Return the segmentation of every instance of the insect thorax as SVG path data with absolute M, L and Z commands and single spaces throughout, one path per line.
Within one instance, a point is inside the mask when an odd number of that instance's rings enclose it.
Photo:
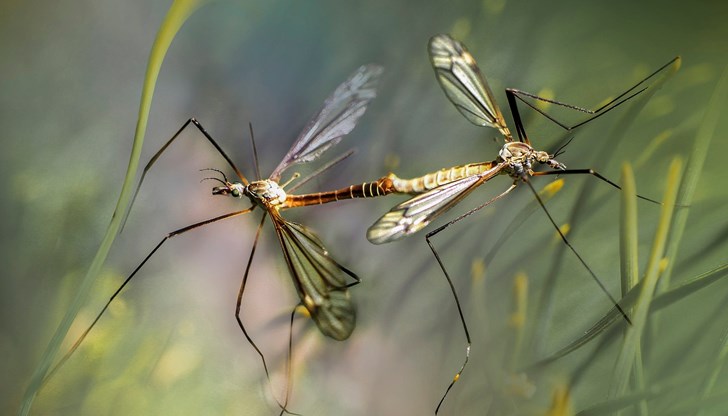
M 285 191 L 283 189 L 277 182 L 267 179 L 265 180 L 255 181 L 251 182 L 246 188 L 246 193 L 252 202 L 268 206 L 277 206 L 283 204 L 286 200 L 287 196 Z
M 502 148 L 499 153 L 499 157 L 504 161 L 508 163 L 507 171 L 511 176 L 520 177 L 531 172 L 536 163 L 550 163 L 551 157 L 546 151 L 538 151 L 526 143 L 520 142 L 507 142 Z

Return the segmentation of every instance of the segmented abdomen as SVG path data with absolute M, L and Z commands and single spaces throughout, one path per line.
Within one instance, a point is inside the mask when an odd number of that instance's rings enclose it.
M 389 176 L 375 181 L 354 185 L 336 190 L 316 193 L 297 195 L 288 195 L 285 204 L 280 208 L 288 208 L 312 205 L 316 205 L 348 199 L 361 198 L 369 198 L 387 195 L 396 191 L 392 185 L 392 181 Z
M 387 176 L 392 182 L 394 193 L 417 194 L 425 192 L 444 184 L 452 182 L 459 179 L 483 173 L 493 168 L 497 164 L 494 160 L 489 162 L 482 162 L 467 164 L 449 168 L 445 168 L 422 176 L 410 179 L 402 179 L 391 173 Z

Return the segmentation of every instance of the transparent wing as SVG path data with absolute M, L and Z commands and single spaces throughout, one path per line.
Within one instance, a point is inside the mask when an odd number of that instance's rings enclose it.
M 430 223 L 431 221 L 451 208 L 484 182 L 495 176 L 505 167 L 505 163 L 500 163 L 488 171 L 482 174 L 470 176 L 442 185 L 422 194 L 416 196 L 396 206 L 374 223 L 367 231 L 367 239 L 374 244 L 381 244 L 397 240 L 420 230 Z
M 356 312 L 347 287 L 346 274 L 359 281 L 354 274 L 341 266 L 329 256 L 320 239 L 310 230 L 299 224 L 286 221 L 276 211 L 270 211 L 279 240 L 282 247 L 285 259 L 302 303 L 306 307 L 315 323 L 323 334 L 337 340 L 346 340 L 355 328 Z
M 448 35 L 442 34 L 431 38 L 429 44 L 430 59 L 438 81 L 448 98 L 469 121 L 480 126 L 486 126 L 499 129 L 506 139 L 510 139 L 510 134 L 500 110 L 487 83 L 481 74 L 476 62 L 465 46 Z
M 384 69 L 378 65 L 366 65 L 359 68 L 328 97 L 319 113 L 309 122 L 280 163 L 271 174 L 270 179 L 278 181 L 282 172 L 292 164 L 308 162 L 317 158 L 323 152 L 340 141 L 342 137 L 350 132 L 355 126 L 358 120 L 364 113 L 368 104 L 376 95 L 376 83 Z

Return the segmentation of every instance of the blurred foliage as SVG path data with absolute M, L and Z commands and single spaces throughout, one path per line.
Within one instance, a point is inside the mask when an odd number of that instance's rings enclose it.
M 519 191 L 437 236 L 435 242 L 457 286 L 473 338 L 472 360 L 444 404 L 441 414 L 601 414 L 621 409 L 622 414 L 723 414 L 728 380 L 723 372 L 728 321 L 723 312 L 728 290 L 724 281 L 728 230 L 724 209 L 728 192 L 722 158 L 728 149 L 725 101 L 709 102 L 728 55 L 727 3 L 717 2 L 684 3 L 459 1 L 431 3 L 379 0 L 355 3 L 330 1 L 214 2 L 195 13 L 174 41 L 160 74 L 142 158 L 143 164 L 190 116 L 198 117 L 248 175 L 253 176 L 246 124 L 253 122 L 263 173 L 272 169 L 329 92 L 357 66 L 371 61 L 387 67 L 379 95 L 357 127 L 338 148 L 359 147 L 358 155 L 306 186 L 306 190 L 328 189 L 379 177 L 392 168 L 403 178 L 461 163 L 494 158 L 497 132 L 472 126 L 455 111 L 437 86 L 425 51 L 428 38 L 445 31 L 463 40 L 477 59 L 505 113 L 504 87 L 515 87 L 585 107 L 597 106 L 680 53 L 684 67 L 639 108 L 630 103 L 578 130 L 560 161 L 572 168 L 593 167 L 615 180 L 624 161 L 633 165 L 637 193 L 656 199 L 664 195 L 668 166 L 675 155 L 688 161 L 710 110 L 716 124 L 707 134 L 713 137 L 696 181 L 689 209 L 677 209 L 685 222 L 681 234 L 667 236 L 668 266 L 671 281 L 652 300 L 641 341 L 642 384 L 633 378 L 619 398 L 608 395 L 625 325 L 616 319 L 591 342 L 536 370 L 532 365 L 575 341 L 611 310 L 608 300 L 561 242 L 528 191 Z M 0 5 L 3 150 L 0 154 L 2 259 L 0 348 L 7 359 L 1 361 L 0 412 L 15 413 L 30 377 L 96 252 L 118 196 L 131 146 L 147 56 L 169 2 L 7 2 Z M 277 410 L 257 356 L 241 335 L 233 318 L 235 295 L 258 220 L 242 218 L 207 227 L 166 245 L 120 297 L 80 349 L 40 392 L 31 414 L 271 414 Z M 335 258 L 365 279 L 353 292 L 359 307 L 358 329 L 346 343 L 324 339 L 306 319 L 296 320 L 292 410 L 306 414 L 430 414 L 461 361 L 465 342 L 451 295 L 421 235 L 387 246 L 372 246 L 363 238 L 367 227 L 399 198 L 299 209 L 285 216 L 316 228 Z M 123 233 L 119 236 L 66 345 L 80 332 L 126 275 L 167 231 L 234 209 L 231 201 L 212 199 L 198 169 L 225 165 L 196 132 L 190 131 L 151 171 Z M 615 295 L 620 289 L 620 193 L 592 179 L 567 176 L 546 204 L 576 248 Z M 283 397 L 288 316 L 296 298 L 271 229 L 265 228 L 242 316 L 274 367 L 273 394 Z M 639 201 L 637 226 L 638 270 L 644 271 L 661 208 Z M 538 114 L 526 112 L 525 124 L 535 145 L 554 149 L 563 133 Z M 445 221 L 508 187 L 508 180 L 500 177 L 461 203 Z M 577 121 L 581 115 L 551 106 L 544 109 L 562 121 Z M 539 306 L 547 283 L 552 291 L 545 317 Z M 578 198 L 583 187 L 594 188 L 584 202 Z M 539 191 L 550 184 L 546 179 L 533 181 Z M 578 222 L 569 214 L 579 204 Z

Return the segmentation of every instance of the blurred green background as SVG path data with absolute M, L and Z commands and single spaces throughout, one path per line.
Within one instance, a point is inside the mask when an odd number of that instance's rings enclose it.
M 435 33 L 451 33 L 470 47 L 511 124 L 503 89 L 511 86 L 589 108 L 620 92 L 679 53 L 684 66 L 644 108 L 607 160 L 594 151 L 613 139 L 615 124 L 633 109 L 628 104 L 580 130 L 560 160 L 572 168 L 598 167 L 607 177 L 618 180 L 622 161 L 634 163 L 639 194 L 661 199 L 667 167 L 675 154 L 687 157 L 714 86 L 728 60 L 728 2 L 519 2 L 504 0 L 430 2 L 377 0 L 364 2 L 317 1 L 213 2 L 192 16 L 176 38 L 162 68 L 152 108 L 142 164 L 191 116 L 197 117 L 249 177 L 254 177 L 246 123 L 253 122 L 263 175 L 271 171 L 327 95 L 359 65 L 372 62 L 386 66 L 377 99 L 337 152 L 356 146 L 358 154 L 304 188 L 308 191 L 330 189 L 377 178 L 391 170 L 406 178 L 455 164 L 493 159 L 499 147 L 496 131 L 472 126 L 449 103 L 435 81 L 426 50 L 427 40 Z M 0 261 L 6 269 L 0 280 L 0 413 L 15 413 L 30 377 L 97 248 L 112 213 L 127 164 L 147 57 L 169 2 L 112 1 L 34 2 L 4 1 L 0 6 L 0 79 L 2 128 L 0 222 Z M 212 225 L 169 242 L 139 274 L 77 352 L 38 395 L 32 414 L 269 414 L 277 412 L 259 360 L 238 329 L 233 316 L 236 294 L 259 214 Z M 450 292 L 421 234 L 384 247 L 366 242 L 365 229 L 400 198 L 351 202 L 288 211 L 284 216 L 315 228 L 335 258 L 365 279 L 353 292 L 359 311 L 357 331 L 345 343 L 325 339 L 309 321 L 296 320 L 292 410 L 309 415 L 431 414 L 463 357 L 465 342 Z M 543 414 L 551 408 L 553 391 L 566 384 L 575 366 L 593 360 L 570 393 L 575 411 L 606 400 L 617 342 L 594 354 L 578 351 L 536 375 L 517 371 L 574 339 L 612 306 L 569 252 L 563 255 L 547 325 L 534 325 L 522 341 L 511 327 L 514 277 L 525 274 L 528 284 L 526 323 L 539 319 L 535 304 L 561 245 L 542 212 L 534 212 L 488 263 L 483 261 L 507 225 L 534 197 L 523 189 L 434 238 L 457 285 L 473 338 L 472 361 L 444 404 L 442 414 Z M 192 128 L 152 169 L 73 333 L 78 334 L 123 279 L 166 232 L 237 208 L 233 201 L 212 197 L 199 169 L 226 165 Z M 682 386 L 649 402 L 653 415 L 692 398 L 714 364 L 728 320 L 723 312 L 728 288 L 721 282 L 665 310 L 647 351 L 649 385 L 670 381 Z M 728 237 L 725 116 L 718 125 L 693 204 L 671 281 L 678 282 L 725 263 Z M 273 390 L 282 398 L 289 311 L 297 301 L 271 227 L 265 228 L 244 302 L 243 318 L 273 366 Z M 578 189 L 585 183 L 597 188 L 568 237 L 616 297 L 619 289 L 619 193 L 595 180 L 571 176 L 547 206 L 559 223 L 566 223 Z M 539 116 L 524 110 L 526 127 L 534 144 L 552 150 L 563 133 Z M 639 203 L 640 264 L 643 267 L 660 207 Z M 509 186 L 501 177 L 476 192 L 438 223 L 466 210 Z M 583 115 L 549 108 L 558 119 L 575 122 Z M 706 414 L 724 414 L 725 400 L 705 407 Z M 539 190 L 549 181 L 534 180 Z

